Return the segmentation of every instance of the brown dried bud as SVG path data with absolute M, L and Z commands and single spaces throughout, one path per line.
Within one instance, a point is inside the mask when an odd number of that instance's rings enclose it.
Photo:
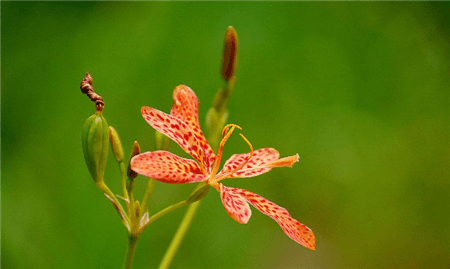
M 95 102 L 97 112 L 98 111 L 102 111 L 104 107 L 104 102 L 101 96 L 94 92 L 94 90 L 92 86 L 93 80 L 93 79 L 87 71 L 86 74 L 82 81 L 81 80 L 80 87 L 81 91 L 88 96 L 91 100 L 91 101 Z
M 134 142 L 131 153 L 130 160 L 130 162 L 132 158 L 137 155 L 141 153 L 140 147 L 137 141 L 134 141 Z M 131 166 L 129 161 L 127 169 L 127 174 L 129 178 L 133 179 L 137 177 L 137 173 L 131 169 Z
M 237 33 L 235 29 L 231 26 L 226 29 L 225 37 L 222 66 L 222 77 L 227 81 L 231 79 L 234 75 L 236 70 L 237 62 L 237 50 L 238 42 Z

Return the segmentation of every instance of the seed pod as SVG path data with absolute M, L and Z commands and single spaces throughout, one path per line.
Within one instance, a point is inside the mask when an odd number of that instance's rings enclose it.
M 104 172 L 106 164 L 109 147 L 109 136 L 108 125 L 105 119 L 102 115 L 101 111 L 97 111 L 96 113 L 87 119 L 83 126 L 82 133 L 82 146 L 86 164 L 92 177 L 96 183 L 103 182 Z

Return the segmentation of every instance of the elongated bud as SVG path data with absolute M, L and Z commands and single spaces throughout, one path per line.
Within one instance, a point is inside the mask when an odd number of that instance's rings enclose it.
M 170 146 L 170 140 L 168 137 L 157 131 L 155 133 L 155 146 L 157 150 L 168 150 Z
M 194 190 L 186 201 L 187 201 L 188 204 L 198 201 L 202 199 L 206 196 L 209 191 L 210 188 L 208 184 L 199 184 Z
M 141 211 L 140 202 L 136 200 L 134 205 L 135 209 L 135 215 L 136 217 L 140 217 Z
M 238 42 L 237 33 L 235 29 L 231 26 L 229 26 L 226 31 L 225 36 L 224 49 L 223 53 L 222 68 L 222 75 L 223 79 L 227 81 L 231 79 L 235 74 L 236 69 L 237 65 L 237 52 Z
M 116 159 L 119 163 L 123 162 L 124 158 L 124 153 L 122 143 L 118 134 L 116 130 L 111 126 L 109 126 L 109 136 L 112 149 L 113 152 Z
M 108 125 L 105 119 L 102 115 L 101 111 L 97 111 L 96 113 L 87 119 L 83 126 L 82 133 L 82 146 L 86 164 L 94 181 L 98 183 L 103 181 L 104 172 L 106 164 L 109 147 L 109 138 Z
M 134 142 L 131 153 L 130 158 L 128 164 L 127 170 L 127 174 L 128 178 L 133 179 L 134 179 L 137 177 L 137 173 L 131 169 L 131 167 L 130 162 L 133 157 L 141 153 L 140 147 L 137 141 L 134 141 Z

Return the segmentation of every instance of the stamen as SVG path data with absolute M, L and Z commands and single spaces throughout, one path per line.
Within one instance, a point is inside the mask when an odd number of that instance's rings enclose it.
M 250 154 L 250 160 L 253 156 L 253 147 L 252 145 L 244 135 L 240 133 L 239 136 L 240 134 L 241 138 L 243 138 L 245 142 L 249 145 L 251 151 Z
M 217 182 L 226 178 L 237 171 L 243 168 L 249 161 L 253 156 L 254 151 L 252 145 L 244 135 L 240 133 L 241 134 L 239 134 L 249 146 L 251 151 L 250 154 L 250 156 L 240 165 L 236 168 L 219 177 L 215 179 L 215 182 Z
M 223 139 L 227 132 L 230 127 L 230 126 L 240 129 L 238 130 L 242 130 L 243 129 L 239 126 L 235 124 L 227 124 L 223 129 L 222 135 L 222 139 Z
M 208 182 L 211 182 L 212 178 L 213 180 L 218 171 L 220 166 L 222 155 L 223 148 L 226 142 L 236 128 L 237 128 L 241 130 L 243 129 L 239 126 L 234 124 L 229 124 L 224 127 L 223 132 L 223 137 L 220 143 L 216 158 L 211 174 L 210 179 L 209 177 Z M 228 130 L 231 125 L 231 129 L 229 132 Z
M 222 139 L 223 139 L 226 133 L 227 133 L 229 128 L 228 125 L 224 127 L 222 133 Z

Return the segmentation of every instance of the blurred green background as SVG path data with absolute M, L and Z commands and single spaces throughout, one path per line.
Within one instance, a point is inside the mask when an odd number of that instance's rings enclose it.
M 154 150 L 154 130 L 140 117 L 140 106 L 148 105 L 169 112 L 173 87 L 180 84 L 190 85 L 199 98 L 202 124 L 217 89 L 221 86 L 220 68 L 224 31 L 232 24 L 239 34 L 240 45 L 236 87 L 229 104 L 229 122 L 239 124 L 255 148 L 274 147 L 284 156 L 300 153 L 301 160 L 293 169 L 283 168 L 255 178 L 225 180 L 225 185 L 253 191 L 287 208 L 294 217 L 314 230 L 317 238 L 317 251 L 307 250 L 288 238 L 274 221 L 255 210 L 249 224 L 241 225 L 230 218 L 223 208 L 217 193 L 213 191 L 205 198 L 190 230 L 173 263 L 175 268 L 450 268 L 450 111 L 449 3 L 265 3 L 79 2 L 2 2 L 2 147 L 1 218 L 2 268 L 121 268 L 127 240 L 125 230 L 110 203 L 93 184 L 83 159 L 80 137 L 82 124 L 94 111 L 94 106 L 78 89 L 86 70 L 93 76 L 95 89 L 106 101 L 105 117 L 118 131 L 128 153 L 135 139 L 145 151 Z M 152 224 L 141 236 L 133 268 L 156 268 L 186 209 L 181 209 Z M 151 208 L 152 213 L 187 197 L 195 185 L 176 186 L 157 182 Z M 116 193 L 120 192 L 118 168 L 110 153 L 105 180 Z M 224 157 L 249 150 L 236 134 L 227 144 Z M 138 195 L 142 195 L 147 179 L 138 178 Z M 183 156 L 188 156 L 173 143 L 170 150 Z

